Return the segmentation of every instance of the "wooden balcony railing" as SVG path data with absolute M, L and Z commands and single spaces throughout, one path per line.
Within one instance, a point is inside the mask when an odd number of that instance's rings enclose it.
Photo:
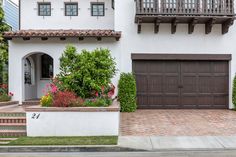
M 230 15 L 234 15 L 234 7 L 233 0 L 136 0 L 136 14 L 150 14 L 155 15 L 153 14 L 166 15 L 207 15 L 205 16 L 214 15 L 221 15 L 225 16 Z
M 180 21 L 180 23 L 190 22 L 193 20 L 198 23 L 206 23 L 212 20 L 214 25 L 216 23 L 222 24 L 228 22 L 229 24 L 229 19 L 231 20 L 231 24 L 235 17 L 234 10 L 234 0 L 136 0 L 136 23 L 144 22 L 149 23 L 154 20 L 154 22 L 158 21 L 162 23 L 171 23 L 177 18 L 178 20 L 174 22 Z M 164 20 L 160 17 L 167 17 Z M 143 18 L 147 17 L 147 19 Z

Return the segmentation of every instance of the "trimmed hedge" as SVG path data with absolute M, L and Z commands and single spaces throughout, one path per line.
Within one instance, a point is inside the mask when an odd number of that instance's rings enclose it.
M 233 82 L 233 88 L 232 101 L 234 105 L 234 109 L 236 109 L 236 77 L 235 75 Z
M 136 111 L 137 107 L 136 100 L 136 82 L 133 74 L 131 73 L 121 73 L 120 78 L 118 85 L 118 99 L 120 103 L 121 107 L 121 112 L 132 112 Z

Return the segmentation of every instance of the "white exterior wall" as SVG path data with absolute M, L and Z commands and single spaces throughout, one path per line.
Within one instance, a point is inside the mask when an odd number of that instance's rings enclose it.
M 137 26 L 134 22 L 135 12 L 135 0 L 116 0 L 115 3 L 114 27 L 116 31 L 122 31 L 122 36 L 119 42 L 108 40 L 110 39 L 103 39 L 100 43 L 94 39 L 85 39 L 84 41 L 72 40 L 60 41 L 59 39 L 46 41 L 36 40 L 25 41 L 21 40 L 16 40 L 10 41 L 10 58 L 9 62 L 10 68 L 9 78 L 10 84 L 10 91 L 15 92 L 14 100 L 18 100 L 22 97 L 21 94 L 22 88 L 18 85 L 22 84 L 22 72 L 20 69 L 21 65 L 21 58 L 25 55 L 31 52 L 43 52 L 51 55 L 54 59 L 54 69 L 55 73 L 58 73 L 59 60 L 58 59 L 63 51 L 66 44 L 71 43 L 75 45 L 79 51 L 82 49 L 93 49 L 97 47 L 101 47 L 108 48 L 112 51 L 112 55 L 115 57 L 118 64 L 119 72 L 132 72 L 132 66 L 131 53 L 160 53 L 183 54 L 232 54 L 232 60 L 230 63 L 230 86 L 229 107 L 232 108 L 232 102 L 231 98 L 232 94 L 232 81 L 236 71 L 236 53 L 235 55 L 236 47 L 236 24 L 230 27 L 230 29 L 228 33 L 224 35 L 221 34 L 221 25 L 214 25 L 211 33 L 207 35 L 205 33 L 205 26 L 197 24 L 193 34 L 188 34 L 188 28 L 187 24 L 179 24 L 177 27 L 177 31 L 175 34 L 171 34 L 170 24 L 161 24 L 160 29 L 158 34 L 154 34 L 153 24 L 143 24 L 141 34 L 137 34 Z M 34 23 L 41 29 L 44 28 L 61 28 L 74 27 L 74 24 L 66 23 L 66 26 L 58 25 L 57 21 L 52 22 L 48 18 L 46 25 L 41 22 L 35 22 L 39 20 L 36 16 L 34 22 L 30 22 L 29 16 L 22 21 L 22 28 L 31 28 Z M 119 77 L 118 74 L 114 79 L 114 83 L 116 84 Z M 62 14 L 61 16 L 53 20 L 59 20 L 64 18 Z M 26 10 L 21 17 L 25 17 L 26 12 L 31 10 L 25 9 Z M 91 26 L 89 22 L 86 28 L 90 28 Z M 74 23 L 80 24 L 76 19 Z M 32 10 L 28 5 L 24 6 Z M 56 26 L 51 27 L 52 23 Z M 95 24 L 99 25 L 99 22 Z
M 44 2 L 51 2 L 51 6 L 52 8 L 51 12 L 51 16 L 38 16 L 38 2 L 43 2 L 43 0 L 22 0 L 20 1 L 21 17 L 21 21 L 20 19 L 21 25 L 21 29 L 114 29 L 114 11 L 111 6 L 111 0 L 98 0 L 98 2 L 105 2 L 105 16 L 101 16 L 99 17 L 95 16 L 91 16 L 91 2 L 97 2 L 97 0 L 72 0 L 71 2 L 78 2 L 78 16 L 65 16 L 64 9 L 64 4 L 65 2 L 69 2 L 71 1 L 69 0 L 47 0 Z
M 120 55 L 120 51 L 121 53 L 119 42 L 116 42 L 115 39 L 105 39 L 99 42 L 96 39 L 93 38 L 89 39 L 85 39 L 84 41 L 80 41 L 77 39 L 69 39 L 65 41 L 61 41 L 58 39 L 54 39 L 46 41 L 36 40 L 38 39 L 28 41 L 24 41 L 21 39 L 15 40 L 15 39 L 9 42 L 9 91 L 14 92 L 13 100 L 18 100 L 20 101 L 25 100 L 24 82 L 23 67 L 23 58 L 27 55 L 37 53 L 44 53 L 50 55 L 53 59 L 54 71 L 54 75 L 59 74 L 59 59 L 65 48 L 67 44 L 72 44 L 76 46 L 79 52 L 84 49 L 92 50 L 98 48 L 106 48 L 110 49 L 114 58 L 116 58 L 117 68 L 120 69 L 120 63 L 119 65 Z M 40 77 L 37 77 L 37 88 L 38 98 L 40 98 L 43 94 L 42 90 L 44 89 L 49 80 L 41 80 Z M 117 76 L 113 80 L 113 84 L 117 84 L 119 78 L 117 73 Z M 35 75 L 40 76 L 40 68 L 36 69 L 37 74 Z M 39 62 L 37 66 L 39 68 Z
M 36 112 L 38 113 L 31 112 L 27 112 L 27 136 L 35 137 L 44 136 L 42 137 L 51 136 L 119 136 L 119 126 L 120 112 Z M 32 119 L 33 114 L 39 115 L 38 119 Z

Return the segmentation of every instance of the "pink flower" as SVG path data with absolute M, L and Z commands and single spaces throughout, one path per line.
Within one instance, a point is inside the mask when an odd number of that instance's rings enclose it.
M 98 92 L 96 92 L 95 95 L 97 98 L 99 96 Z
M 56 93 L 58 89 L 57 86 L 52 86 L 51 88 L 51 92 L 54 93 Z
M 11 92 L 9 92 L 9 96 L 13 96 L 14 94 Z

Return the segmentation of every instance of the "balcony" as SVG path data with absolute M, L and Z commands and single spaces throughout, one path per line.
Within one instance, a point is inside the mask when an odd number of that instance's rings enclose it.
M 159 28 L 160 23 L 171 23 L 171 32 L 173 35 L 176 31 L 177 24 L 188 24 L 188 33 L 191 34 L 193 33 L 195 25 L 198 24 L 205 24 L 205 33 L 208 34 L 210 33 L 214 24 L 222 24 L 222 35 L 228 32 L 229 28 L 233 23 L 235 18 L 234 9 L 234 0 L 136 0 L 136 8 L 135 23 L 137 23 L 138 34 L 141 33 L 142 23 L 154 23 L 154 32 L 158 34 Z

